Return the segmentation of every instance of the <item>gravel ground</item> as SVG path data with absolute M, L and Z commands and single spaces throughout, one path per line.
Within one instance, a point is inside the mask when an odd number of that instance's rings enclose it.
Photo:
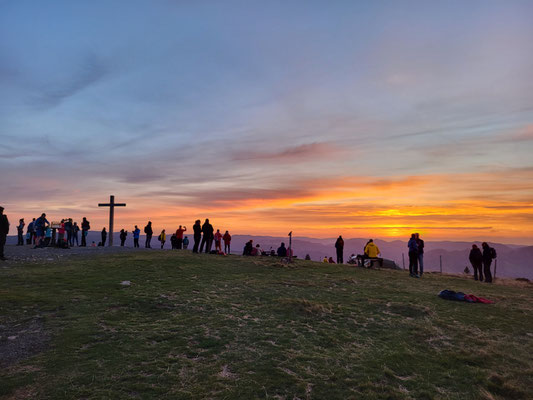
M 38 248 L 34 249 L 33 246 L 27 245 L 22 246 L 10 245 L 5 245 L 5 251 L 6 261 L 0 261 L 0 267 L 7 267 L 18 264 L 25 263 L 40 263 L 55 262 L 63 259 L 75 257 L 90 257 L 103 254 L 114 254 L 135 251 L 163 251 L 158 248 L 147 249 L 143 248 L 136 249 L 129 247 L 122 247 L 118 246 L 108 247 L 73 247 L 69 249 L 63 249 L 54 247 Z

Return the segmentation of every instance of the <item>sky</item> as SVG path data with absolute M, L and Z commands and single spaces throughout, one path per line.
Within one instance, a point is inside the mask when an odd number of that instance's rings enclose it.
M 12 224 L 11 234 L 19 218 L 30 219 L 45 211 L 51 220 L 87 216 L 95 230 L 107 224 L 108 210 L 96 206 L 113 195 L 127 206 L 116 211 L 115 228 L 141 226 L 151 219 L 156 232 L 209 217 L 216 228 L 241 234 L 326 237 L 404 238 L 416 230 L 428 240 L 484 240 L 533 245 L 533 2 L 529 1 L 289 1 L 135 1 L 52 1 L 0 0 L 0 201 Z

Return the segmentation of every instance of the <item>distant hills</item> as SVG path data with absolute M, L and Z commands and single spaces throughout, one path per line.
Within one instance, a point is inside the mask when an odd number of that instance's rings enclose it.
M 444 273 L 462 273 L 466 266 L 472 269 L 468 260 L 469 251 L 474 242 L 481 248 L 481 242 L 425 241 L 425 270 L 430 271 L 439 271 L 440 256 L 442 259 L 442 267 Z M 525 246 L 494 243 L 489 244 L 497 250 L 497 276 L 515 278 L 524 278 L 533 279 L 533 246 Z M 295 255 L 303 259 L 308 253 L 312 260 L 321 261 L 324 256 L 335 257 L 335 250 L 334 245 L 336 238 L 321 239 L 304 237 L 295 237 L 292 242 Z M 259 236 L 249 235 L 233 235 L 232 246 L 232 253 L 241 254 L 246 241 L 252 239 L 255 244 L 260 244 L 263 250 L 277 249 L 282 241 L 288 245 L 288 237 Z M 401 267 L 403 266 L 402 253 L 405 259 L 405 267 L 408 268 L 407 246 L 406 241 L 395 240 L 389 241 L 375 239 L 374 241 L 381 251 L 383 257 L 394 261 Z M 361 254 L 368 239 L 354 238 L 345 240 L 345 248 L 344 257 L 346 261 L 351 254 Z M 100 239 L 100 232 L 90 232 L 88 238 L 89 245 L 94 240 L 97 244 Z M 125 245 L 132 247 L 133 241 L 130 231 Z M 152 241 L 152 247 L 156 249 L 159 245 L 156 233 Z M 8 244 L 16 244 L 16 237 L 11 235 L 8 239 Z M 118 233 L 115 233 L 114 244 L 120 244 Z M 141 247 L 144 247 L 144 235 L 140 241 Z M 170 248 L 170 243 L 168 239 L 165 248 Z M 188 235 L 191 240 L 192 249 L 192 236 Z

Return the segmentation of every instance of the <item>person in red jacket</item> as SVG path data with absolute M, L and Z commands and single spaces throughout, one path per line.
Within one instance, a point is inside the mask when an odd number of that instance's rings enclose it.
M 221 245 L 222 237 L 223 237 L 218 228 L 217 231 L 214 236 L 215 244 L 215 250 L 222 252 Z
M 227 230 L 226 231 L 222 238 L 224 242 L 225 248 L 224 252 L 227 254 L 231 253 L 230 252 L 230 250 L 231 236 Z
M 182 249 L 183 240 L 184 234 L 187 230 L 187 229 L 184 225 L 183 228 L 180 224 L 179 227 L 176 231 L 176 244 L 177 249 Z

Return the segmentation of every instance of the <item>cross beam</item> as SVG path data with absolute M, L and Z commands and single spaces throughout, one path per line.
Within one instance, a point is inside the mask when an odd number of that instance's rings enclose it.
M 109 246 L 113 246 L 113 238 L 114 216 L 114 207 L 125 207 L 127 203 L 115 203 L 114 199 L 115 197 L 116 196 L 112 195 L 110 197 L 110 202 L 108 203 L 99 203 L 98 206 L 101 207 L 109 207 Z

